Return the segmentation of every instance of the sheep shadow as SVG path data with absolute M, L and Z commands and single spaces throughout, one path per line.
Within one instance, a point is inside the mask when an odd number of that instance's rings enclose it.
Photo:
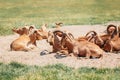
M 61 59 L 66 57 L 67 56 L 62 54 L 50 52 L 48 50 L 44 50 L 40 52 L 40 56 L 42 56 L 52 54 L 56 54 L 53 56 L 57 59 Z
M 57 59 L 61 59 L 67 57 L 66 55 L 57 54 L 53 56 Z

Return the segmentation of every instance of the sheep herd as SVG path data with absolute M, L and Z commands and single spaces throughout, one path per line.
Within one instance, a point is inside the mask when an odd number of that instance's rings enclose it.
M 106 51 L 107 52 L 116 52 L 120 51 L 120 26 L 118 26 L 118 27 L 112 24 L 108 25 L 106 30 L 105 30 L 103 35 L 99 35 L 96 31 L 89 31 L 85 36 L 81 36 L 77 38 L 74 37 L 72 33 L 67 30 L 61 30 L 60 28 L 62 23 L 56 23 L 56 29 L 53 31 L 47 30 L 47 25 L 45 24 L 39 29 L 38 29 L 33 25 L 29 26 L 25 26 L 21 28 L 15 28 L 11 30 L 19 35 L 19 37 L 13 41 L 11 42 L 10 47 L 11 51 L 30 51 L 37 47 L 37 45 L 36 41 L 39 40 L 46 39 L 46 40 L 52 47 L 52 52 L 48 52 L 51 53 L 56 53 L 60 55 L 72 56 L 77 57 L 94 58 L 102 58 Z

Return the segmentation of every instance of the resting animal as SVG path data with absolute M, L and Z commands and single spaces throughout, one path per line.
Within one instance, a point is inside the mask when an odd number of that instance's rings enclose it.
M 63 32 L 59 30 L 56 30 L 52 32 L 50 30 L 48 33 L 48 37 L 47 41 L 52 47 L 53 45 L 53 49 L 52 52 L 61 52 L 63 50 L 64 53 L 65 48 L 64 50 L 63 47 L 61 45 L 61 41 L 63 33 Z
M 28 51 L 36 47 L 37 45 L 36 44 L 36 40 L 40 40 L 45 38 L 41 36 L 45 35 L 43 34 L 37 30 L 34 30 L 33 33 L 29 34 L 31 35 L 24 34 L 22 35 L 11 43 L 10 45 L 10 49 L 16 51 Z
M 103 35 L 98 35 L 95 31 L 91 31 L 87 33 L 91 33 L 91 32 L 95 34 L 92 34 L 92 38 L 88 40 L 88 41 L 92 42 L 96 44 L 101 48 L 104 48 L 104 46 L 106 43 L 106 41 L 112 38 L 116 35 L 117 31 L 117 27 L 114 25 L 108 25 L 107 30 L 106 28 L 107 33 Z
M 104 46 L 104 50 L 108 52 L 119 51 L 120 51 L 120 27 L 119 25 L 117 35 L 115 35 L 113 34 L 115 33 L 111 34 L 115 36 L 112 37 L 108 40 L 106 42 Z
M 72 34 L 70 33 L 64 33 L 64 35 L 62 39 L 62 46 L 67 47 L 69 54 L 72 53 L 73 53 L 74 56 L 79 57 L 83 57 L 90 58 L 91 57 L 98 58 L 102 57 L 104 52 L 100 47 L 93 43 L 86 41 L 87 40 L 79 41 L 75 40 Z

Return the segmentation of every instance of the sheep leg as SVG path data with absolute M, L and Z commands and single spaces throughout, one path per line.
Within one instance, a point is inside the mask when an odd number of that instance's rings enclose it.
M 91 55 L 91 53 L 89 49 L 88 49 L 86 49 L 85 53 L 86 51 L 86 57 L 84 58 L 89 59 Z
M 110 45 L 110 51 L 112 54 L 113 51 L 113 47 L 111 43 Z
M 73 55 L 76 57 L 78 57 L 79 52 L 77 48 L 74 48 L 73 51 Z
M 68 50 L 60 50 L 60 53 L 65 54 L 67 56 L 69 56 L 69 54 Z
M 31 50 L 35 48 L 36 46 L 31 44 L 29 45 L 24 47 L 24 51 L 26 51 L 26 52 Z

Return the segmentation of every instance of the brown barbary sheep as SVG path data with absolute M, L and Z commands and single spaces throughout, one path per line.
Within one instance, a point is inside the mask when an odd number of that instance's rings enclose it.
M 113 52 L 113 51 L 120 51 L 120 37 L 119 37 L 120 36 L 120 27 L 118 27 L 118 31 L 117 34 L 116 33 L 111 34 L 114 35 L 110 39 L 106 41 L 105 45 L 104 46 L 104 50 L 108 52 Z M 116 35 L 115 35 L 116 34 Z
M 111 34 L 116 35 L 117 33 L 117 26 L 116 26 L 112 24 L 111 24 L 107 26 L 107 34 L 113 35 Z
M 37 30 L 33 29 L 33 31 L 31 31 L 31 33 L 29 35 L 27 34 L 20 35 L 20 37 L 13 41 L 10 45 L 11 50 L 18 51 L 28 51 L 33 49 L 37 46 L 36 41 L 37 40 L 45 39 L 49 36 L 45 35 L 44 36 L 44 31 L 39 31 L 39 29 L 35 29 Z M 27 31 L 27 28 L 23 28 L 26 29 Z
M 64 37 L 62 39 L 62 45 L 66 47 L 67 47 L 67 48 L 69 52 L 69 53 L 73 53 L 74 56 L 79 57 L 83 57 L 90 58 L 91 57 L 98 58 L 102 57 L 104 52 L 100 47 L 93 43 L 86 41 L 87 40 L 79 41 L 75 40 L 72 34 L 70 33 L 64 33 Z
M 63 35 L 63 31 L 57 30 L 56 30 L 52 32 L 50 31 L 48 32 L 48 36 L 49 34 L 47 41 L 52 47 L 53 50 L 51 50 L 53 51 L 49 53 L 56 53 L 60 55 L 64 54 L 67 55 L 68 55 L 68 52 L 67 48 L 66 48 L 61 45 L 61 40 Z
M 51 45 L 53 46 L 53 51 L 51 52 L 57 52 L 61 50 L 62 49 L 61 44 L 61 39 L 59 39 L 63 37 L 62 36 L 63 32 L 59 30 L 56 30 L 52 32 L 50 30 L 48 33 L 48 37 L 47 42 Z
M 93 31 L 89 31 L 85 36 L 86 37 L 80 37 L 76 40 L 79 41 L 86 40 L 92 43 L 94 43 L 98 45 L 100 48 L 104 43 L 104 42 L 101 38 L 97 33 L 98 32 Z
M 90 39 L 87 41 L 92 42 L 96 44 L 101 48 L 103 49 L 105 44 L 106 44 L 106 41 L 114 37 L 115 34 L 116 36 L 117 31 L 117 27 L 114 25 L 108 25 L 107 30 L 106 28 L 107 33 L 103 35 L 99 35 L 94 31 L 89 31 L 86 35 L 90 33 L 94 33 L 92 34 L 92 38 L 88 38 Z

